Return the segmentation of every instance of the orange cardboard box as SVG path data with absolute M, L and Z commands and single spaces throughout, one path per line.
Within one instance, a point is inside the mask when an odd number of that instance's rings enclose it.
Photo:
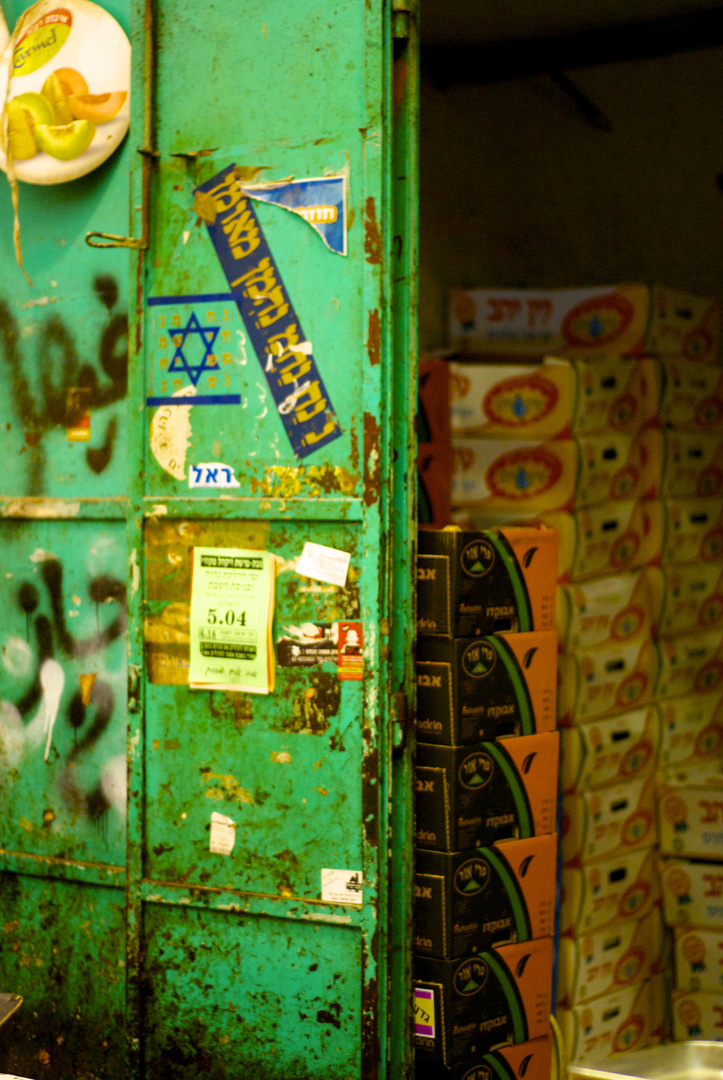
M 491 948 L 551 935 L 554 929 L 557 843 L 557 835 L 551 834 L 531 838 L 504 842 L 474 851 L 450 853 L 417 850 L 415 876 L 414 946 L 417 953 L 445 959 L 482 952 Z
M 468 745 L 506 735 L 531 735 L 537 732 L 552 732 L 556 725 L 556 665 L 557 639 L 554 629 L 517 634 L 501 634 L 470 638 L 419 637 L 417 644 L 417 694 L 416 727 L 420 742 L 452 746 Z
M 658 972 L 663 942 L 663 926 L 661 912 L 655 908 L 644 918 L 575 938 L 561 938 L 559 947 L 557 991 L 558 1008 L 570 1008 L 633 984 L 642 982 Z
M 683 769 L 670 768 L 659 772 L 657 799 L 659 814 L 659 840 L 661 853 L 723 862 L 723 775 L 707 763 Z
M 660 733 L 660 721 L 657 707 L 653 704 L 614 717 L 577 725 L 561 732 L 561 767 L 560 771 L 561 789 L 565 794 L 581 793 L 640 779 L 653 773 L 656 764 Z
M 683 767 L 707 761 L 714 762 L 723 760 L 723 696 L 718 692 L 673 699 L 667 699 L 659 703 L 661 722 L 661 736 L 659 757 L 660 765 L 664 767 L 672 766 Z
M 657 583 L 662 571 L 654 567 L 647 567 L 631 573 L 613 575 L 573 585 L 569 584 L 558 586 L 557 627 L 562 651 L 576 652 L 649 638 L 657 622 L 663 583 Z
M 433 991 L 428 1003 L 428 1013 L 434 1012 L 432 1022 L 423 1026 L 415 1019 L 414 1041 L 418 1058 L 426 1057 L 450 1067 L 456 1062 L 504 1045 L 512 1045 L 547 1036 L 550 1029 L 549 1019 L 552 1005 L 553 938 L 540 939 L 502 946 L 498 949 L 462 959 L 447 961 L 418 956 L 415 961 L 414 987 L 416 1001 L 419 990 Z
M 562 822 L 560 843 L 563 865 L 573 867 L 613 858 L 637 849 L 649 848 L 657 840 L 654 779 L 648 778 L 596 792 L 564 796 L 562 802 Z
M 720 500 L 710 499 L 682 500 L 665 500 L 665 522 L 664 541 L 661 554 L 661 561 L 664 565 L 695 562 L 723 562 L 723 505 Z
M 451 503 L 452 451 L 450 443 L 419 443 L 418 448 L 417 481 L 418 485 L 418 523 L 420 527 L 431 528 L 444 528 L 450 523 Z
M 420 444 L 432 443 L 441 444 L 450 444 L 450 363 L 444 360 L 436 359 L 420 359 L 418 369 L 418 396 L 417 437 Z
M 674 930 L 675 938 L 674 952 L 675 960 L 675 983 L 676 989 L 687 992 L 696 992 L 700 991 L 719 994 L 723 993 L 723 931 L 714 929 L 682 927 L 678 926 Z
M 460 747 L 418 743 L 415 770 L 416 809 L 416 842 L 419 848 L 456 852 L 488 845 L 498 841 L 554 833 L 556 825 L 559 736 L 558 731 L 484 742 Z
M 565 727 L 622 712 L 646 704 L 652 700 L 657 674 L 657 656 L 652 640 L 635 640 L 583 652 L 579 654 L 569 653 L 560 657 L 558 667 L 558 726 Z
M 418 540 L 417 584 L 418 614 L 417 630 L 420 635 L 438 635 L 450 637 L 470 637 L 507 630 L 517 632 L 554 629 L 558 537 L 554 531 L 543 527 L 524 527 L 494 528 L 481 532 L 465 532 L 457 530 L 420 530 Z
M 657 854 L 654 849 L 636 851 L 581 868 L 567 868 L 562 870 L 562 888 L 560 933 L 564 935 L 577 935 L 591 932 L 611 925 L 641 918 L 647 914 L 659 900 L 658 872 L 656 864 Z
M 550 1080 L 552 1073 L 552 1042 L 549 1036 L 516 1045 L 500 1047 L 481 1056 L 476 1055 L 473 1061 L 461 1062 L 449 1069 L 438 1063 L 422 1060 L 416 1061 L 415 1080 L 496 1080 L 540 1080 Z M 420 1006 L 426 1005 L 426 1001 L 421 1001 Z
M 663 1036 L 665 988 L 661 976 L 657 975 L 646 981 L 616 991 L 570 1009 L 557 1010 L 557 1016 L 570 1061 L 582 1064 L 588 1064 L 604 1058 L 610 1054 L 642 1049 L 660 1042 Z
M 656 694 L 658 698 L 676 697 L 689 694 L 713 692 L 723 690 L 723 631 L 719 628 L 681 636 L 660 639 L 657 644 L 660 663 Z

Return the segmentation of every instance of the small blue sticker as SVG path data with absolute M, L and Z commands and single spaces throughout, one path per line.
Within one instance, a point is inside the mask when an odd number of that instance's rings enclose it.
M 346 182 L 343 176 L 332 177 L 297 180 L 276 184 L 243 186 L 246 193 L 253 199 L 281 206 L 303 217 L 316 231 L 330 251 L 347 256 L 346 199 Z

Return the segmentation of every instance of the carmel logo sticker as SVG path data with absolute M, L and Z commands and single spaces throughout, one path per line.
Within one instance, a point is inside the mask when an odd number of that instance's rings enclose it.
M 492 494 L 509 499 L 523 501 L 539 496 L 554 486 L 562 474 L 562 464 L 555 454 L 538 447 L 527 450 L 515 450 L 502 455 L 488 468 L 485 480 L 486 484 Z
M 485 396 L 482 402 L 482 410 L 489 422 L 503 425 L 512 429 L 517 429 L 532 425 L 546 417 L 554 409 L 559 397 L 558 389 L 549 379 L 539 375 L 520 376 L 503 380 L 492 388 Z
M 472 642 L 462 655 L 462 666 L 465 673 L 469 676 L 475 678 L 487 677 L 494 668 L 496 660 L 496 651 L 486 640 Z
M 475 752 L 467 756 L 460 765 L 458 772 L 459 779 L 462 786 L 468 789 L 477 789 L 485 787 L 489 782 L 494 774 L 494 764 L 490 756 L 484 752 Z
M 489 864 L 484 858 L 474 857 L 465 861 L 457 870 L 454 877 L 455 890 L 462 895 L 469 896 L 480 892 L 488 885 L 491 875 Z
M 41 67 L 56 55 L 68 37 L 72 26 L 72 16 L 69 10 L 60 8 L 47 13 L 35 22 L 17 44 L 13 53 L 13 76 L 20 76 L 29 74 Z M 65 123 L 64 119 L 56 122 Z
M 488 977 L 488 965 L 481 957 L 470 957 L 461 963 L 454 974 L 453 981 L 454 991 L 463 996 L 472 996 L 480 991 L 484 986 Z
M 466 545 L 461 554 L 461 565 L 464 572 L 470 577 L 480 577 L 487 573 L 495 564 L 495 551 L 491 544 L 483 539 L 478 539 Z
M 562 325 L 561 332 L 566 343 L 572 346 L 594 348 L 610 344 L 620 337 L 630 325 L 634 315 L 634 308 L 631 302 L 619 294 L 612 293 L 607 296 L 596 296 L 578 305 L 569 312 Z

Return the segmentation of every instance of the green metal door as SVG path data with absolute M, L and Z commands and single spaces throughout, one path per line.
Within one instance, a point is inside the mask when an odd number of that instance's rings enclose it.
M 124 154 L 88 179 L 49 193 L 21 193 L 45 213 L 45 232 L 24 242 L 31 276 L 46 273 L 45 246 L 57 245 L 57 295 L 27 288 L 12 267 L 7 240 L 2 272 L 8 312 L 2 324 L 8 468 L 2 510 L 3 667 L 0 671 L 2 784 L 0 987 L 27 997 L 0 1052 L 0 1065 L 34 1076 L 47 1062 L 79 1075 L 117 1075 L 125 1047 L 128 1077 L 402 1077 L 409 1062 L 411 782 L 408 708 L 411 686 L 414 363 L 413 277 L 416 66 L 409 5 L 357 0 L 321 5 L 304 0 L 221 0 L 209 6 L 148 2 L 134 12 L 134 124 Z M 193 548 L 268 550 L 276 559 L 275 688 L 269 695 L 189 688 Z M 66 441 L 63 401 L 74 386 L 91 389 L 91 443 L 81 448 Z M 121 202 L 131 166 L 130 274 L 122 250 L 82 248 L 84 231 L 126 235 Z M 296 569 L 307 542 L 349 557 L 346 575 Z M 212 851 L 217 814 L 232 821 L 233 849 Z M 347 663 L 341 644 L 350 630 L 363 643 L 362 662 Z M 125 294 L 130 295 L 128 380 L 123 360 Z

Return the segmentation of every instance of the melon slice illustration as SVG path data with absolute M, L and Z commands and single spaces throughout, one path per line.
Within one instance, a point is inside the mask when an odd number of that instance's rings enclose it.
M 127 97 L 127 91 L 98 94 L 92 94 L 86 93 L 68 96 L 68 101 L 73 117 L 77 120 L 85 119 L 97 124 L 102 124 L 114 118 L 122 107 Z
M 84 152 L 90 145 L 95 134 L 95 125 L 87 120 L 77 120 L 65 125 L 52 125 L 48 126 L 38 125 L 36 129 L 36 136 L 39 148 L 55 159 L 66 161 L 74 159 Z

